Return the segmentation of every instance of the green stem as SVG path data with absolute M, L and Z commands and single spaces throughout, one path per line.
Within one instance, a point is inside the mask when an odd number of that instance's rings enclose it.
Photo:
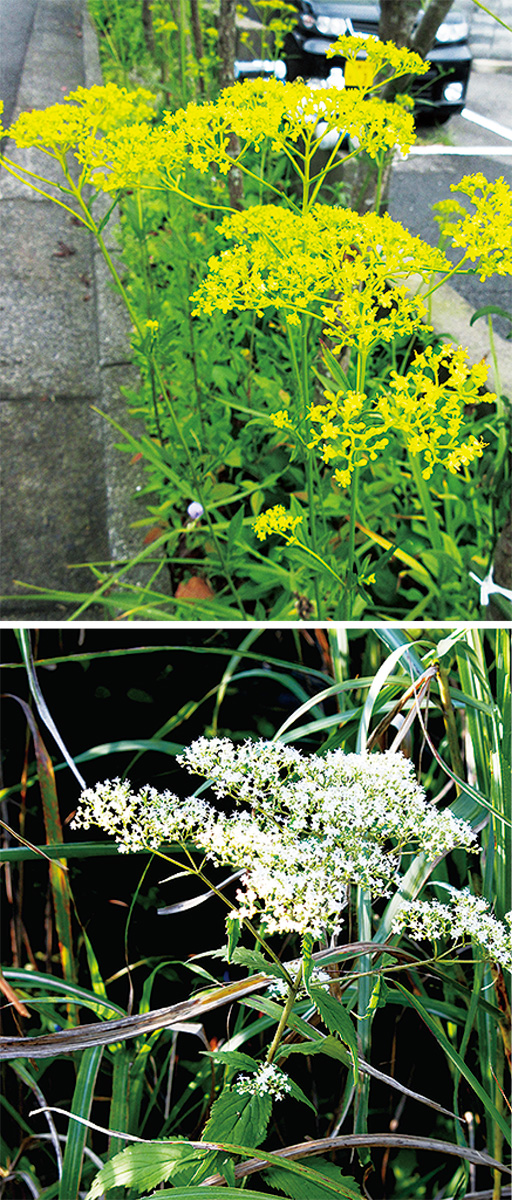
M 374 204 L 374 210 L 377 216 L 380 212 L 381 196 L 385 162 L 386 162 L 387 152 L 384 148 L 379 155 L 377 161 L 377 179 L 376 192 Z
M 360 466 L 356 464 L 352 477 L 351 486 L 351 498 L 349 522 L 349 530 L 346 583 L 345 599 L 344 603 L 345 619 L 350 619 L 352 615 L 352 601 L 355 579 L 354 571 L 355 561 L 355 542 L 356 522 L 358 503 Z M 368 351 L 359 351 L 357 358 L 356 373 L 356 391 L 361 394 L 364 390 L 368 355 Z
M 309 528 L 313 554 L 320 558 L 318 544 L 317 527 L 315 513 L 316 508 L 315 501 L 315 483 L 314 460 L 312 452 L 308 452 L 306 460 L 306 480 L 308 504 Z M 308 318 L 302 318 L 302 348 L 301 381 L 302 410 L 306 417 L 309 401 L 309 367 L 308 344 L 309 322 Z M 316 573 L 313 580 L 315 596 L 317 619 L 323 619 L 323 605 L 321 601 L 319 583 Z
M 186 844 L 182 844 L 182 848 L 190 863 L 190 867 L 171 858 L 164 852 L 147 847 L 150 852 L 163 859 L 172 865 L 177 866 L 195 876 L 233 912 L 237 912 L 237 906 L 205 876 L 201 868 L 196 865 Z M 288 986 L 294 987 L 293 980 L 271 947 L 258 931 L 249 919 L 244 917 L 243 923 L 268 956 L 283 972 L 287 978 Z
M 431 499 L 430 490 L 423 476 L 417 456 L 408 452 L 408 458 L 413 478 L 426 520 L 430 539 L 432 547 L 437 553 L 443 553 L 444 549 L 444 545 L 439 527 L 439 521 Z
M 180 71 L 181 97 L 182 107 L 185 107 L 186 101 L 186 13 L 185 0 L 179 0 L 179 22 L 180 26 L 179 33 L 179 49 Z
M 269 1064 L 273 1062 L 277 1054 L 282 1037 L 295 1002 L 297 993 L 301 984 L 303 976 L 303 966 L 301 962 L 296 978 L 289 987 L 289 994 L 275 1033 L 274 1037 L 268 1051 L 266 1060 Z
M 153 354 L 148 354 L 148 362 L 152 365 L 159 389 L 164 397 L 178 443 L 184 453 L 189 470 L 191 484 L 196 497 L 203 507 L 205 520 L 209 528 L 225 578 L 240 613 L 245 617 L 245 612 L 233 580 L 222 548 L 213 525 L 199 475 L 197 473 L 189 447 L 184 436 L 168 394 L 167 387 L 160 364 Z M 123 284 L 101 234 L 88 209 L 80 189 L 76 187 L 66 167 L 64 173 L 71 190 L 87 220 L 88 226 L 94 234 L 99 248 L 129 315 L 133 325 L 142 342 L 144 338 L 144 332 L 137 313 Z
M 334 148 L 324 168 L 315 176 L 310 179 L 310 185 L 316 184 L 309 198 L 309 208 L 311 208 L 326 177 L 331 170 L 339 166 L 343 166 L 360 153 L 359 148 L 346 155 L 341 159 L 337 159 L 337 153 L 343 140 L 344 134 L 342 134 L 338 142 Z
M 414 482 L 426 520 L 430 540 L 433 551 L 439 558 L 438 578 L 440 607 L 438 615 L 441 620 L 444 616 L 445 606 L 442 588 L 445 572 L 444 554 L 445 550 L 437 514 L 433 505 L 430 490 L 423 476 L 417 456 L 408 452 L 408 458 Z
M 354 470 L 351 483 L 351 498 L 349 522 L 349 531 L 346 584 L 344 610 L 345 608 L 344 616 L 346 620 L 352 618 L 352 598 L 354 589 L 355 541 L 355 536 L 359 483 L 359 475 L 360 469 L 358 464 Z
M 496 414 L 500 427 L 498 437 L 498 446 L 495 466 L 493 471 L 495 475 L 507 452 L 507 433 L 505 419 L 505 412 L 502 395 L 501 380 L 491 312 L 488 315 L 488 324 L 490 348 L 494 371 L 494 385 L 497 398 L 496 403 Z

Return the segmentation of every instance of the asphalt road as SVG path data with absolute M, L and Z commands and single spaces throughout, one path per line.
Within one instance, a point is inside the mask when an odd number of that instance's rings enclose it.
M 509 137 L 502 136 L 461 115 L 452 118 L 435 136 L 430 129 L 428 141 L 434 136 L 439 143 L 445 140 L 452 144 L 439 148 L 457 153 L 438 153 L 439 146 L 429 145 L 425 138 L 426 131 L 419 130 L 419 140 L 423 142 L 425 153 L 410 156 L 395 165 L 391 187 L 389 207 L 390 214 L 409 228 L 411 232 L 421 236 L 434 245 L 438 243 L 438 228 L 430 207 L 438 201 L 450 197 L 450 185 L 458 183 L 464 175 L 480 172 L 489 180 L 502 176 L 512 188 L 512 61 L 510 71 L 495 73 L 491 71 L 473 72 L 470 79 L 466 106 L 470 113 L 508 129 Z M 477 276 L 459 276 L 451 283 L 475 309 L 494 303 L 508 311 L 512 311 L 512 284 L 510 276 L 495 276 L 482 283 Z M 511 330 L 511 322 L 497 316 L 494 320 L 496 331 L 506 338 Z

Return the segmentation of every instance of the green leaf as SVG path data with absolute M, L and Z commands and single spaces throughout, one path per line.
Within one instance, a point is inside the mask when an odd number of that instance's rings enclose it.
M 41 795 L 46 836 L 48 842 L 62 843 L 63 835 L 53 765 L 40 734 L 31 709 L 20 697 L 13 697 L 22 708 L 33 737 Z M 65 979 L 72 983 L 76 981 L 77 971 L 74 953 L 71 919 L 72 892 L 67 875 L 56 862 L 49 862 L 49 875 L 62 969 Z
M 309 1179 L 305 1180 L 297 1176 L 293 1176 L 283 1168 L 274 1166 L 265 1171 L 265 1182 L 295 1200 L 324 1200 L 332 1195 L 332 1191 L 324 1186 L 320 1178 L 317 1182 L 313 1182 Z M 334 1181 L 343 1183 L 347 1187 L 346 1196 L 353 1196 L 355 1200 L 359 1200 L 362 1194 L 354 1179 L 343 1175 L 340 1168 L 332 1162 L 318 1158 L 310 1158 L 307 1165 L 319 1173 Z
M 307 933 L 303 935 L 302 942 L 303 973 L 305 986 L 308 987 L 309 983 L 314 967 L 314 962 L 312 957 L 314 940 L 311 934 Z
M 317 1110 L 315 1106 L 302 1089 L 295 1081 L 288 1076 L 289 1090 L 289 1095 L 298 1101 L 305 1104 L 316 1114 Z
M 270 1094 L 258 1095 L 240 1094 L 226 1087 L 213 1105 L 210 1118 L 206 1125 L 202 1135 L 204 1140 L 222 1142 L 242 1142 L 251 1147 L 251 1151 L 263 1141 L 271 1115 L 272 1103 Z M 193 1182 L 198 1182 L 205 1177 L 218 1172 L 224 1176 L 228 1184 L 234 1184 L 233 1164 L 230 1155 L 220 1150 L 211 1153 L 200 1169 L 200 1174 L 195 1173 Z
M 490 315 L 497 315 L 505 318 L 512 322 L 512 313 L 497 305 L 490 304 L 476 310 L 473 314 L 468 324 L 472 326 L 476 321 L 482 317 Z
M 358 1052 L 356 1032 L 352 1022 L 342 1003 L 331 994 L 318 987 L 309 987 L 309 994 L 324 1023 L 332 1034 L 337 1033 L 350 1051 L 353 1063 L 354 1083 L 357 1084 L 358 1074 Z
M 238 943 L 241 933 L 241 920 L 237 917 L 229 914 L 226 920 L 226 925 L 228 936 L 228 941 L 226 957 L 227 962 L 230 963 L 233 961 L 232 957 Z
M 241 1191 L 234 1187 L 209 1187 L 206 1193 L 204 1185 L 173 1189 L 171 1191 L 163 1190 L 158 1192 L 158 1200 L 208 1200 L 212 1197 L 221 1200 L 240 1200 Z M 244 1200 L 275 1200 L 275 1195 L 267 1192 L 243 1190 Z
M 498 1110 L 489 1096 L 478 1080 L 466 1065 L 437 1022 L 435 1022 L 419 999 L 395 980 L 395 986 L 402 994 L 407 1004 L 411 1004 L 416 1010 L 435 1038 L 449 1059 L 470 1085 L 482 1102 L 491 1118 L 499 1128 L 506 1140 L 507 1144 L 511 1144 L 511 1134 L 509 1124 Z
M 213 1051 L 205 1051 L 204 1054 L 215 1061 L 232 1067 L 234 1071 L 258 1071 L 260 1064 L 249 1056 L 242 1052 L 234 1050 L 215 1050 Z
M 59 1187 L 59 1200 L 78 1200 L 84 1154 L 84 1149 L 88 1132 L 86 1125 L 70 1119 L 65 1146 L 62 1174 Z M 90 1116 L 97 1076 L 103 1053 L 103 1047 L 98 1046 L 83 1050 L 71 1106 L 71 1114 L 88 1120 Z
M 279 964 L 267 957 L 259 951 L 246 949 L 242 947 L 238 947 L 233 951 L 232 962 L 238 964 L 246 966 L 252 972 L 269 974 L 282 980 L 287 981 L 287 976 L 285 971 Z
M 334 1036 L 331 1035 L 318 1039 L 309 1040 L 301 1043 L 291 1043 L 282 1045 L 279 1050 L 279 1059 L 296 1053 L 308 1055 L 322 1053 L 341 1062 L 345 1065 L 349 1065 L 350 1059 L 347 1051 Z M 306 1029 L 311 1030 L 310 1025 Z
M 40 718 L 49 730 L 60 749 L 68 765 L 76 777 L 81 788 L 85 789 L 86 785 L 85 781 L 76 767 L 74 760 L 67 750 L 43 697 L 37 676 L 31 648 L 31 633 L 29 629 L 20 629 L 15 632 L 25 664 L 30 690 L 34 699 Z
M 271 1113 L 272 1103 L 270 1095 L 258 1095 L 240 1094 L 225 1088 L 212 1107 L 211 1114 L 203 1132 L 203 1138 L 207 1141 L 235 1141 L 254 1147 L 260 1145 L 265 1136 Z
M 227 530 L 227 545 L 228 553 L 231 552 L 239 537 L 243 527 L 244 515 L 244 508 L 241 506 L 230 521 Z
M 181 1165 L 198 1161 L 204 1157 L 204 1151 L 192 1148 L 187 1142 L 180 1144 L 163 1141 L 131 1145 L 111 1159 L 101 1170 L 95 1178 L 85 1200 L 98 1200 L 113 1187 L 122 1186 L 142 1192 L 157 1187 L 160 1182 L 168 1180 L 175 1169 Z

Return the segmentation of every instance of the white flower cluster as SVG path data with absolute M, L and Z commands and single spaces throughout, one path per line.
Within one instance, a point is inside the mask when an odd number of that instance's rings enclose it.
M 135 795 L 129 783 L 115 780 L 84 792 L 72 827 L 87 828 L 93 823 L 117 837 L 122 851 L 158 847 L 164 842 L 191 841 L 215 864 L 244 870 L 243 891 L 238 892 L 239 917 L 263 916 L 267 932 L 309 932 L 317 938 L 336 929 L 352 885 L 359 885 L 374 895 L 389 896 L 400 880 L 401 855 L 405 848 L 424 851 L 430 862 L 457 846 L 473 849 L 476 843 L 471 828 L 448 811 L 437 811 L 415 779 L 412 765 L 401 753 L 345 754 L 340 750 L 307 756 L 292 747 L 265 741 L 249 741 L 235 746 L 229 739 L 199 739 L 177 759 L 188 771 L 207 777 L 217 798 L 233 797 L 237 805 L 231 813 L 224 813 L 202 798 L 181 799 L 146 786 Z
M 205 828 L 212 810 L 211 805 L 197 798 L 193 798 L 183 801 L 169 791 L 160 792 L 149 786 L 145 786 L 137 793 L 133 793 L 130 782 L 117 779 L 106 781 L 84 791 L 81 796 L 79 806 L 70 825 L 72 829 L 89 829 L 93 824 L 115 836 L 119 844 L 119 853 L 145 849 L 158 849 L 163 842 L 176 841 L 197 841 L 200 831 Z
M 273 1064 L 265 1064 L 254 1075 L 240 1075 L 234 1085 L 233 1090 L 239 1094 L 261 1095 L 270 1094 L 274 1100 L 283 1099 L 291 1090 L 292 1085 L 289 1076 Z
M 451 892 L 449 905 L 436 900 L 428 901 L 419 900 L 405 902 L 393 921 L 393 932 L 401 932 L 405 930 L 417 940 L 427 939 L 434 941 L 449 940 L 455 943 L 470 938 L 484 951 L 486 956 L 506 969 L 512 970 L 512 937 L 510 928 L 512 913 L 505 916 L 509 929 L 492 915 L 489 904 L 484 898 L 473 895 L 467 888 L 460 892 Z

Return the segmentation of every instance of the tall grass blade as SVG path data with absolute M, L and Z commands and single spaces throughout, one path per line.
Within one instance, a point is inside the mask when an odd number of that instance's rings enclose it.
M 467 1066 L 444 1033 L 415 994 L 408 991 L 395 980 L 395 985 L 403 995 L 406 1003 L 412 1005 L 430 1030 L 448 1058 L 470 1085 L 481 1101 L 491 1120 L 495 1122 L 505 1138 L 508 1144 L 512 1144 L 512 1137 L 509 1125 L 504 1119 L 502 1113 L 498 1111 L 492 1100 L 479 1081 Z
M 64 743 L 45 702 L 37 677 L 32 652 L 30 637 L 30 630 L 21 628 L 15 631 L 27 672 L 30 690 L 36 704 L 37 710 L 42 721 L 50 731 L 70 768 L 77 779 L 82 789 L 86 787 L 85 781 L 78 770 Z
M 59 1200 L 78 1200 L 84 1157 L 84 1149 L 87 1136 L 87 1127 L 76 1121 L 71 1121 L 68 1128 L 59 1193 Z M 89 1118 L 93 1101 L 96 1080 L 103 1053 L 103 1046 L 96 1046 L 84 1051 L 82 1055 L 71 1106 L 71 1113 L 84 1118 Z
M 21 706 L 32 734 L 36 756 L 37 770 L 41 793 L 45 830 L 48 843 L 63 843 L 63 837 L 53 767 L 30 708 L 25 702 L 18 697 L 12 696 Z M 71 921 L 71 909 L 72 895 L 67 875 L 56 862 L 50 861 L 49 868 L 50 883 L 54 910 L 60 957 L 64 978 L 71 982 L 76 982 L 77 973 L 74 955 Z

